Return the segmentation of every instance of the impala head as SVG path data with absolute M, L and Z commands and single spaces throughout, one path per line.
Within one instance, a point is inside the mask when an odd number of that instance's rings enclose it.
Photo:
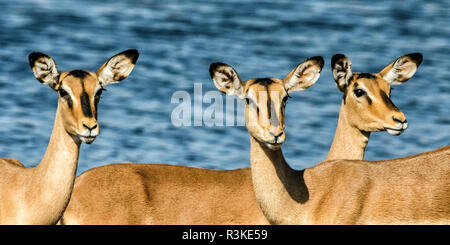
M 99 128 L 97 120 L 97 108 L 104 86 L 113 83 L 118 83 L 129 75 L 133 69 L 139 55 L 137 50 L 127 50 L 112 57 L 101 66 L 95 73 L 83 70 L 73 70 L 59 73 L 55 61 L 50 57 L 42 53 L 33 52 L 29 56 L 29 63 L 37 80 L 42 83 L 49 85 L 59 96 L 58 105 L 62 118 L 65 130 L 71 135 L 88 144 L 92 143 L 99 133 Z
M 216 87 L 221 91 L 229 95 L 235 95 L 246 102 L 245 110 L 246 118 L 246 126 L 251 136 L 263 143 L 270 149 L 279 149 L 285 140 L 285 116 L 284 112 L 286 103 L 289 97 L 289 93 L 293 91 L 306 89 L 313 85 L 319 77 L 324 62 L 322 57 L 313 57 L 301 63 L 287 75 L 284 79 L 272 78 L 267 78 L 251 79 L 243 83 L 237 73 L 231 66 L 221 63 L 213 63 L 210 67 L 210 75 Z
M 385 131 L 392 135 L 400 135 L 407 127 L 407 121 L 405 116 L 394 104 L 390 98 L 391 86 L 404 83 L 410 79 L 415 73 L 422 60 L 422 55 L 418 53 L 414 53 L 400 57 L 391 64 L 386 67 L 379 73 L 353 73 L 351 70 L 351 60 L 342 54 L 337 54 L 333 56 L 331 65 L 333 74 L 336 84 L 340 91 L 344 93 L 343 102 L 346 117 L 349 123 L 362 131 L 368 132 Z

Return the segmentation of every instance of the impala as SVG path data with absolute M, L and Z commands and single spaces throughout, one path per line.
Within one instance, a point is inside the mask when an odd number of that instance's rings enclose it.
M 42 53 L 30 53 L 29 58 L 30 66 L 37 80 L 49 86 L 58 93 L 58 104 L 53 129 L 47 149 L 39 165 L 32 168 L 25 168 L 21 163 L 14 159 L 0 159 L 0 224 L 55 224 L 60 218 L 69 201 L 74 184 L 81 142 L 91 144 L 99 133 L 99 128 L 97 120 L 97 106 L 99 102 L 103 87 L 111 83 L 116 83 L 127 77 L 131 72 L 138 57 L 138 52 L 134 50 L 127 50 L 110 58 L 96 73 L 82 70 L 73 70 L 59 73 L 55 61 L 50 57 Z
M 332 57 L 332 71 L 337 87 L 343 94 L 337 127 L 333 141 L 326 160 L 349 159 L 356 160 L 360 160 L 364 159 L 364 154 L 369 138 L 371 132 L 386 131 L 392 135 L 400 135 L 407 127 L 407 121 L 405 116 L 394 104 L 390 98 L 392 84 L 393 85 L 401 84 L 409 80 L 415 73 L 422 60 L 422 55 L 418 53 L 412 53 L 400 57 L 393 62 L 378 73 L 353 73 L 351 69 L 351 62 L 349 58 L 341 54 L 337 54 Z
M 256 201 L 252 184 L 250 168 L 221 171 L 178 166 L 149 164 L 112 164 L 89 170 L 76 179 L 73 196 L 61 222 L 68 224 L 266 224 L 267 222 Z M 406 118 L 393 104 L 389 98 L 379 99 L 382 90 L 389 95 L 390 82 L 381 78 L 377 80 L 365 73 L 351 73 L 350 61 L 341 55 L 345 59 L 349 75 L 348 85 L 338 86 L 347 96 L 342 104 L 336 135 L 328 157 L 342 159 L 362 159 L 370 132 L 384 130 L 384 127 L 393 128 L 398 135 L 406 128 Z M 221 85 L 227 78 L 233 81 L 226 85 L 231 88 L 238 85 L 240 80 L 237 73 L 227 65 L 220 63 L 213 63 L 210 68 L 211 77 L 219 90 L 228 94 L 237 94 L 240 99 L 245 97 L 241 90 L 226 89 Z M 321 69 L 324 61 L 316 57 L 300 64 L 284 79 L 304 79 L 308 76 L 318 79 L 319 73 L 312 73 L 307 69 L 310 62 L 316 62 Z M 421 54 L 410 54 L 398 58 L 396 63 L 406 63 L 413 71 L 401 81 L 407 81 L 414 73 L 421 61 Z M 345 92 L 346 88 L 357 84 L 366 91 L 364 97 Z M 252 79 L 244 84 L 248 84 L 256 80 L 261 84 L 270 83 L 270 79 Z M 364 101 L 366 95 L 368 99 L 373 98 L 370 104 Z M 369 128 L 371 123 L 378 126 Z M 383 70 L 388 71 L 392 64 Z M 368 117 L 372 120 L 361 120 Z M 249 103 L 252 98 L 246 98 Z
M 250 135 L 251 149 L 250 158 L 253 184 L 256 198 L 265 216 L 271 224 L 450 224 L 450 146 L 413 156 L 385 161 L 337 160 L 325 161 L 313 167 L 301 170 L 294 170 L 285 161 L 281 148 L 285 140 L 284 110 L 291 84 L 291 79 L 280 80 L 274 79 L 255 80 L 243 83 L 232 68 L 222 64 L 215 69 L 213 79 L 220 90 L 247 100 L 246 113 L 246 125 Z M 336 55 L 332 60 L 333 73 L 339 87 L 346 87 L 344 99 L 347 104 L 350 92 L 363 103 L 374 105 L 375 98 L 368 88 L 368 83 L 354 82 L 356 75 L 349 73 L 348 59 L 341 55 Z M 386 80 L 391 84 L 402 81 L 411 75 L 415 62 L 398 60 L 378 74 L 372 74 L 371 81 Z M 307 89 L 314 81 L 312 74 L 308 79 L 301 79 L 298 86 Z M 379 97 L 388 103 L 387 87 L 384 87 L 385 94 Z M 384 124 L 372 123 L 370 129 L 378 129 Z M 398 121 L 391 119 L 395 122 L 382 127 L 394 127 Z M 311 70 L 320 70 L 312 62 Z M 357 89 L 363 89 L 366 93 L 360 93 Z

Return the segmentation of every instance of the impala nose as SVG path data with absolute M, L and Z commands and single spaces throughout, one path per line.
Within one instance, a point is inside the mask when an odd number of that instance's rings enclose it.
M 275 133 L 271 132 L 269 132 L 270 134 L 271 135 L 275 137 L 276 138 L 277 138 L 282 135 L 283 135 L 283 132 L 280 132 L 277 136 Z
M 394 121 L 400 124 L 401 128 L 401 130 L 405 130 L 408 126 L 408 124 L 406 118 L 406 116 L 405 118 L 403 114 L 402 113 L 403 117 L 402 118 L 398 118 L 394 116 L 392 117 L 393 121 Z
M 396 122 L 400 123 L 404 124 L 402 123 L 407 123 L 406 117 L 405 119 L 404 117 L 402 121 L 402 119 L 399 119 L 394 116 L 391 118 Z
M 93 129 L 97 128 L 98 125 L 96 124 L 92 125 L 94 126 L 89 126 L 84 123 L 83 122 L 83 126 L 90 131 L 95 130 Z
M 273 135 L 274 139 L 274 143 L 278 143 L 279 144 L 284 142 L 284 139 L 280 138 L 278 138 L 284 134 L 284 132 L 280 132 L 279 134 L 276 134 L 272 132 L 269 132 L 272 137 Z

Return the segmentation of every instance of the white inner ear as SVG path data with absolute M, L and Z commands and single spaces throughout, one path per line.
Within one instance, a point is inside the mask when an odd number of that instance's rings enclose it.
M 115 77 L 112 79 L 116 80 L 121 78 L 124 76 L 128 76 L 131 72 L 133 68 L 128 58 L 120 57 L 116 57 L 111 60 L 113 62 L 109 62 L 109 64 L 108 64 L 111 68 Z
M 244 99 L 243 88 L 241 82 L 236 73 L 232 68 L 228 67 L 224 68 L 218 68 L 221 69 L 230 75 L 232 77 L 230 77 L 225 74 L 221 72 L 215 72 L 215 74 L 212 80 L 216 86 L 220 91 L 224 92 L 228 95 L 235 95 L 240 99 Z
M 54 85 L 58 79 L 59 73 L 57 69 L 56 63 L 51 58 L 45 57 L 40 57 L 35 63 L 33 70 L 35 77 L 44 83 L 50 85 Z
M 298 67 L 290 79 L 285 85 L 286 90 L 293 89 L 299 90 L 303 90 L 308 88 L 319 78 L 320 74 L 320 70 L 316 66 L 312 65 L 304 69 L 302 68 L 304 67 Z
M 411 62 L 409 62 L 401 66 L 400 72 L 402 75 L 403 76 L 407 78 L 411 78 L 415 73 L 417 69 L 416 65 Z
M 406 80 L 412 77 L 415 73 L 417 69 L 416 65 L 414 63 L 410 62 L 406 62 L 406 63 L 399 65 L 395 64 L 383 78 L 388 81 L 391 85 L 395 85 L 403 83 Z
M 114 57 L 110 59 L 106 65 L 102 70 L 98 78 L 100 82 L 104 85 L 106 85 L 112 83 L 117 83 L 121 80 L 129 75 L 133 69 L 133 66 L 127 58 L 120 56 L 118 57 Z
M 320 75 L 320 70 L 315 67 L 314 66 L 309 68 L 303 73 L 302 77 L 305 81 L 305 82 L 309 83 L 314 82 L 318 79 Z
M 98 77 L 98 79 L 102 85 L 106 85 L 113 82 L 113 73 L 109 66 L 107 65 L 101 72 Z
M 351 64 L 349 60 L 348 63 L 344 61 L 344 62 L 343 66 L 337 63 L 334 70 L 333 68 L 333 72 L 335 76 L 335 81 L 336 79 L 339 84 L 339 87 L 345 87 L 347 84 L 347 82 L 352 75 L 353 75 L 351 71 Z M 344 63 L 347 63 L 348 68 L 347 69 L 344 67 L 346 64 Z

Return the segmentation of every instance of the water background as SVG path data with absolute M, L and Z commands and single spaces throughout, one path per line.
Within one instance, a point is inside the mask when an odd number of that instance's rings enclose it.
M 78 174 L 92 167 L 120 162 L 167 163 L 217 169 L 249 167 L 249 137 L 245 127 L 173 127 L 170 118 L 172 111 L 177 105 L 170 103 L 171 95 L 179 89 L 193 94 L 194 83 L 202 83 L 204 93 L 215 89 L 208 72 L 209 64 L 218 61 L 232 65 L 244 80 L 256 77 L 283 77 L 301 61 L 311 56 L 322 55 L 326 62 L 318 83 L 306 91 L 292 93 L 286 109 L 287 141 L 282 148 L 288 161 L 295 169 L 309 167 L 323 160 L 326 156 L 334 134 L 342 95 L 335 86 L 331 73 L 330 60 L 334 53 L 343 53 L 352 59 L 354 72 L 377 72 L 401 55 L 413 52 L 423 52 L 424 60 L 413 79 L 393 90 L 392 100 L 407 116 L 409 127 L 401 136 L 395 137 L 384 132 L 372 134 L 366 153 L 366 160 L 379 160 L 405 156 L 431 150 L 450 143 L 450 82 L 450 2 L 446 1 L 214 1 L 131 0 L 127 1 L 47 0 L 43 1 L 17 0 L 0 2 L 0 157 L 17 158 L 28 167 L 36 165 L 44 154 L 51 133 L 57 102 L 57 93 L 36 81 L 28 65 L 28 54 L 33 51 L 40 51 L 53 57 L 61 70 L 84 69 L 94 71 L 111 56 L 125 49 L 136 48 L 141 54 L 133 73 L 120 84 L 108 86 L 99 105 L 99 119 L 101 134 L 92 145 L 82 145 L 79 163 Z

